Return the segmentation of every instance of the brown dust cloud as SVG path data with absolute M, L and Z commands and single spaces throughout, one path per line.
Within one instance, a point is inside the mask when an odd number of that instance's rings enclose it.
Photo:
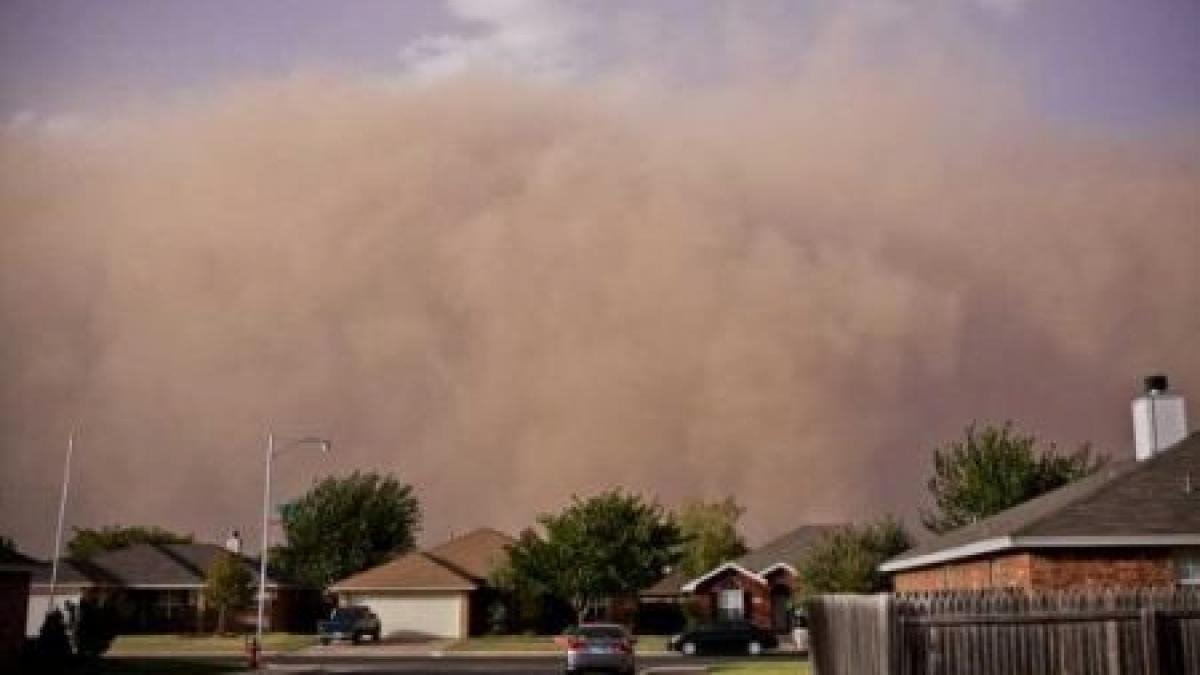
M 479 525 L 516 531 L 569 498 L 619 486 L 675 505 L 688 498 L 732 495 L 749 509 L 744 521 L 752 541 L 802 523 L 913 513 L 921 503 L 931 447 L 975 420 L 1005 421 L 1068 445 L 1088 439 L 1106 454 L 1130 453 L 1128 402 L 1147 372 L 1166 371 L 1178 387 L 1200 401 L 1200 157 L 1194 128 L 1126 136 L 1058 125 L 1034 115 L 1001 69 L 921 57 L 868 69 L 838 60 L 777 74 L 676 87 L 645 73 L 580 82 L 525 81 L 479 73 L 412 85 L 374 82 L 326 70 L 232 84 L 71 129 L 8 129 L 0 139 L 0 531 L 34 554 L 49 552 L 67 434 L 79 428 L 68 525 L 155 524 L 218 541 L 230 527 L 257 532 L 265 432 L 333 437 L 330 457 L 298 449 L 278 460 L 275 487 L 280 500 L 296 496 L 317 477 L 358 469 L 388 471 L 413 484 L 424 506 L 426 542 Z

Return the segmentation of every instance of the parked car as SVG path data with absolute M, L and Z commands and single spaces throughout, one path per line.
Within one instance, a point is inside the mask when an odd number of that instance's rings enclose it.
M 378 616 L 367 607 L 363 606 L 348 606 L 332 610 L 329 620 L 318 622 L 318 637 L 321 644 L 326 645 L 335 640 L 348 640 L 356 644 L 365 636 L 370 636 L 373 641 L 379 641 L 381 636 L 381 624 Z
M 792 635 L 797 650 L 803 653 L 808 653 L 810 646 L 809 627 L 807 614 L 803 610 L 797 609 L 794 613 L 792 619 Z
M 705 652 L 734 652 L 757 655 L 768 649 L 772 649 L 778 646 L 778 640 L 772 633 L 757 627 L 745 621 L 722 621 L 698 626 L 672 637 L 668 644 L 668 648 L 689 655 Z
M 632 675 L 636 672 L 634 650 L 635 639 L 621 625 L 604 623 L 585 623 L 568 629 L 564 634 L 566 647 L 566 667 L 565 672 L 569 674 L 595 671 L 619 673 L 623 675 Z

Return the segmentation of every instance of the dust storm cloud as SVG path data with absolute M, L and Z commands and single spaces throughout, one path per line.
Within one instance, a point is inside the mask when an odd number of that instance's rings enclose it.
M 876 71 L 830 68 L 688 89 L 633 78 L 592 83 L 531 83 L 479 74 L 412 86 L 384 86 L 326 72 L 230 86 L 92 127 L 62 131 L 7 130 L 0 144 L 0 319 L 4 329 L 0 394 L 0 529 L 40 554 L 49 547 L 65 434 L 80 424 L 72 524 L 152 523 L 216 539 L 230 526 L 252 530 L 261 497 L 261 445 L 264 432 L 329 434 L 337 445 L 328 460 L 297 453 L 279 465 L 277 494 L 294 497 L 316 476 L 358 468 L 392 471 L 415 485 L 426 512 L 426 538 L 483 524 L 516 530 L 573 494 L 625 485 L 673 504 L 686 497 L 736 495 L 753 539 L 799 523 L 913 511 L 923 491 L 928 449 L 974 419 L 1005 420 L 1066 443 L 1091 439 L 1105 452 L 1128 452 L 1127 401 L 1148 369 L 1166 370 L 1184 391 L 1200 397 L 1200 166 L 1194 132 L 1121 139 L 1060 130 L 1027 114 L 1016 87 L 980 84 L 972 67 L 914 63 Z

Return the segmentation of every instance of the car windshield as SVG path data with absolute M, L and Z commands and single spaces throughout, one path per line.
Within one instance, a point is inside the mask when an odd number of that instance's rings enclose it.
M 361 614 L 361 610 L 354 608 L 343 608 L 339 609 L 335 609 L 330 618 L 335 621 L 339 621 L 352 620 Z
M 580 626 L 576 632 L 579 637 L 587 639 L 625 639 L 625 634 L 624 629 L 619 626 Z

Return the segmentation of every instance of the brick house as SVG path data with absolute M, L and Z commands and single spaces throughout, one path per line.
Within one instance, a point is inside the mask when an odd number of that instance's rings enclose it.
M 793 595 L 798 589 L 797 569 L 810 547 L 837 525 L 806 525 L 787 532 L 739 558 L 724 563 L 691 580 L 686 580 L 676 572 L 641 594 L 643 604 L 654 601 L 662 602 L 675 591 L 698 620 L 707 621 L 727 619 L 738 620 L 745 619 L 762 628 L 783 632 L 789 629 Z
M 0 549 L 0 671 L 4 670 L 5 665 L 15 661 L 24 645 L 25 637 L 24 628 L 29 600 L 31 574 L 38 567 L 36 562 L 15 551 Z
M 1165 379 L 1160 390 L 1152 390 L 1134 403 L 1137 450 L 1134 458 L 1112 462 L 1089 477 L 932 540 L 883 564 L 880 571 L 891 573 L 896 591 L 1010 588 L 1033 590 L 1058 590 L 1078 588 L 1168 588 L 1178 585 L 1200 585 L 1200 432 L 1185 436 L 1182 406 L 1164 405 Z M 1156 415 L 1148 426 L 1139 415 L 1139 407 Z M 1142 405 L 1148 397 L 1156 399 L 1150 406 Z M 1178 419 L 1161 419 L 1174 411 Z

